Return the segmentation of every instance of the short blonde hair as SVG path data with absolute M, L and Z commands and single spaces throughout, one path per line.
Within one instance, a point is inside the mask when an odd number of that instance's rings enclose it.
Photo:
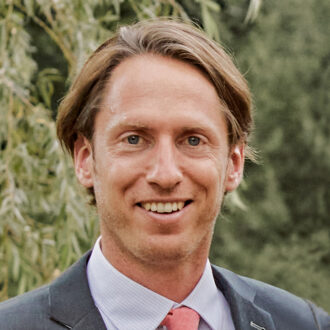
M 115 36 L 106 41 L 91 55 L 60 105 L 57 121 L 57 135 L 62 145 L 73 155 L 74 143 L 80 133 L 92 142 L 95 116 L 99 110 L 106 85 L 110 78 L 112 72 L 124 59 L 141 54 L 151 53 L 169 57 L 186 62 L 200 69 L 213 84 L 218 94 L 220 101 L 224 106 L 228 129 L 228 138 L 230 147 L 239 143 L 246 143 L 247 157 L 253 159 L 253 154 L 247 143 L 247 138 L 252 128 L 251 95 L 246 81 L 238 70 L 230 57 L 219 44 L 209 39 L 204 32 L 192 24 L 185 23 L 175 20 L 162 18 L 140 22 L 133 25 L 119 28 Z

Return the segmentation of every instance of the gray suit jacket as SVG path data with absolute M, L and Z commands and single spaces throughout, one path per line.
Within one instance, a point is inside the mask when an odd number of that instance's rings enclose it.
M 0 330 L 58 330 L 63 329 L 98 330 L 106 330 L 101 316 L 94 304 L 89 288 L 86 273 L 86 267 L 90 253 L 90 251 L 51 284 L 14 298 L 0 304 Z M 224 294 L 230 306 L 236 330 L 312 330 L 317 329 L 330 330 L 330 318 L 328 314 L 314 305 L 285 291 L 257 281 L 239 276 L 227 270 L 213 266 L 214 277 L 218 287 Z

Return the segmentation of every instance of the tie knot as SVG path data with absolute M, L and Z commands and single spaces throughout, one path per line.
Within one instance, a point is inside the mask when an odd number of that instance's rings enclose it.
M 167 315 L 162 322 L 161 325 L 165 325 L 168 330 L 197 330 L 200 318 L 200 315 L 195 311 L 194 310 L 184 306 L 183 306 L 176 309 L 171 309 Z

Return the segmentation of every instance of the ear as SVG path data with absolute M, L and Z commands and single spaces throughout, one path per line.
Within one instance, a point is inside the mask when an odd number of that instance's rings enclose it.
M 236 189 L 239 185 L 242 179 L 243 175 L 244 164 L 245 154 L 245 148 L 244 143 L 240 143 L 240 144 L 233 146 L 230 152 L 227 168 L 225 187 L 225 192 L 230 192 Z
M 80 134 L 74 144 L 74 164 L 76 176 L 81 184 L 85 187 L 89 188 L 93 186 L 93 178 L 92 174 L 93 168 L 93 157 L 92 148 L 90 142 L 83 136 Z

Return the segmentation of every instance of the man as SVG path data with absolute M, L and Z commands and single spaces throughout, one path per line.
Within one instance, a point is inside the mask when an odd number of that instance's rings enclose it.
M 330 317 L 311 303 L 263 283 L 235 275 L 229 271 L 209 264 L 208 257 L 214 225 L 225 194 L 237 188 L 242 178 L 245 157 L 252 157 L 247 141 L 252 122 L 249 90 L 242 76 L 221 48 L 192 26 L 170 20 L 155 20 L 121 28 L 117 35 L 100 46 L 88 60 L 60 107 L 57 125 L 59 139 L 72 155 L 78 180 L 93 196 L 100 220 L 101 237 L 91 251 L 51 284 L 1 304 L 0 311 L 0 329 L 163 329 L 276 329 L 295 330 L 330 329 Z

